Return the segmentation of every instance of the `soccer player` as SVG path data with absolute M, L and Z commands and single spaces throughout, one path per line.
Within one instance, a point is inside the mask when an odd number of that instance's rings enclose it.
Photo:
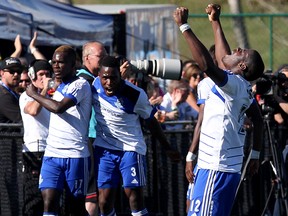
M 214 63 L 212 58 L 208 51 L 196 36 L 191 28 L 187 23 L 188 15 L 188 9 L 183 7 L 177 8 L 174 12 L 173 16 L 183 35 L 191 51 L 193 58 L 198 64 L 201 70 L 207 74 L 212 79 L 215 84 L 210 93 L 208 98 L 205 103 L 204 113 L 200 137 L 198 158 L 197 163 L 198 169 L 195 179 L 194 189 L 188 215 L 214 215 L 229 216 L 240 179 L 240 174 L 243 161 L 243 148 L 245 136 L 245 132 L 243 122 L 245 113 L 250 117 L 253 123 L 254 134 L 252 156 L 253 160 L 250 161 L 250 173 L 253 174 L 258 171 L 260 149 L 262 141 L 263 123 L 262 117 L 258 106 L 254 101 L 250 82 L 261 76 L 264 70 L 264 63 L 259 53 L 255 50 L 238 48 L 234 50 L 232 54 L 223 32 L 219 19 L 220 13 L 220 6 L 211 4 L 205 9 L 211 22 L 215 40 L 215 54 L 218 66 Z
M 86 215 L 88 214 L 85 208 L 85 199 L 89 176 L 89 169 L 90 155 L 88 145 L 88 129 L 91 112 L 92 102 L 91 88 L 89 84 L 85 79 L 77 77 L 75 69 L 76 59 L 76 52 L 72 47 L 64 45 L 57 48 L 53 54 L 52 63 L 53 70 L 55 75 L 55 79 L 63 81 L 57 88 L 52 98 L 48 98 L 40 94 L 35 86 L 31 85 L 27 87 L 26 91 L 27 95 L 33 98 L 42 106 L 51 112 L 48 137 L 41 170 L 39 184 L 44 202 L 44 215 L 58 215 L 60 196 L 65 184 L 67 184 L 71 211 L 71 215 Z

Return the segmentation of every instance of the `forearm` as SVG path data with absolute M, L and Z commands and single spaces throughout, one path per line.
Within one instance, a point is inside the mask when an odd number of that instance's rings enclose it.
M 35 99 L 34 101 L 28 102 L 25 107 L 24 110 L 24 112 L 33 116 L 37 116 L 41 110 L 42 109 L 42 105 L 38 102 Z M 47 90 L 48 89 L 43 89 L 40 94 L 43 96 L 46 96 Z
M 220 20 L 216 20 L 218 21 L 213 21 L 211 22 L 214 35 L 215 51 L 215 56 L 218 63 L 218 66 L 223 69 L 224 69 L 224 66 L 222 62 L 222 58 L 226 55 L 232 54 L 231 53 L 230 47 L 227 41 L 221 26 Z
M 191 29 L 184 31 L 183 34 L 183 35 L 189 47 L 193 58 L 198 64 L 201 70 L 206 72 L 209 67 L 211 67 L 212 64 L 214 64 L 212 59 L 207 49 L 206 48 L 200 41 L 192 31 Z
M 19 58 L 21 56 L 22 48 L 20 49 L 18 49 L 13 52 L 10 56 L 11 57 Z
M 36 94 L 31 95 L 32 98 L 37 101 L 40 105 L 44 107 L 51 112 L 56 113 L 60 112 L 59 111 L 58 106 L 59 108 L 59 102 L 56 101 L 52 99 L 48 98 L 47 98 L 44 96 L 40 94 L 34 93 Z
M 276 101 L 279 105 L 282 110 L 286 113 L 288 114 L 288 102 L 287 102 L 277 95 L 274 96 L 274 97 Z

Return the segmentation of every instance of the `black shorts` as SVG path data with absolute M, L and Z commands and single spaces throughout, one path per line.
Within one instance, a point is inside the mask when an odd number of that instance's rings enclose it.
M 90 202 L 97 203 L 98 199 L 98 191 L 96 185 L 96 181 L 94 167 L 94 151 L 93 144 L 94 140 L 93 138 L 89 138 L 89 144 L 88 142 L 91 158 L 91 167 L 89 179 L 87 193 L 85 202 Z

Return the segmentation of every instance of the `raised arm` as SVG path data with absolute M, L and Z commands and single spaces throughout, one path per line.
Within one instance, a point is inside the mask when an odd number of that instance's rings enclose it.
M 219 17 L 220 17 L 221 10 L 221 6 L 216 4 L 209 4 L 206 9 L 206 13 L 208 14 L 209 21 L 211 22 L 214 35 L 215 49 L 215 56 L 218 63 L 218 66 L 223 69 L 225 69 L 225 67 L 223 64 L 222 59 L 225 55 L 229 55 L 231 54 L 231 50 L 229 45 L 224 34 L 220 21 Z
M 189 47 L 192 54 L 193 59 L 197 62 L 201 70 L 207 74 L 216 84 L 220 84 L 224 81 L 226 76 L 223 70 L 222 70 L 215 65 L 211 56 L 209 52 L 206 48 L 197 37 L 187 23 L 188 15 L 188 9 L 183 7 L 178 7 L 174 12 L 173 16 L 176 23 L 179 27 Z
M 20 35 L 18 34 L 15 39 L 14 42 L 15 51 L 11 54 L 11 57 L 14 57 L 19 58 L 21 55 L 22 50 L 22 46 L 21 42 Z
M 34 33 L 34 35 L 29 45 L 29 48 L 31 53 L 35 58 L 36 59 L 42 59 L 46 60 L 45 56 L 37 49 L 36 45 L 38 34 L 36 30 Z

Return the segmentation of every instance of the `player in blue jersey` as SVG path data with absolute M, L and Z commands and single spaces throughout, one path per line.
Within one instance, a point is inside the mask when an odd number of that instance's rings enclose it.
M 91 88 L 89 84 L 85 79 L 77 77 L 75 69 L 76 57 L 76 53 L 72 47 L 64 45 L 57 48 L 53 54 L 52 65 L 56 80 L 62 80 L 62 82 L 57 88 L 52 98 L 48 98 L 40 94 L 33 85 L 28 86 L 26 90 L 27 95 L 33 98 L 51 112 L 48 137 L 41 170 L 39 184 L 44 202 L 44 211 L 43 215 L 58 215 L 60 196 L 65 185 L 67 184 L 70 204 L 70 215 L 88 215 L 85 209 L 85 198 L 87 190 L 89 176 L 90 156 L 88 145 L 88 129 L 92 104 L 92 99 Z
M 264 64 L 262 58 L 256 50 L 236 48 L 232 53 L 224 35 L 219 19 L 220 13 L 220 6 L 211 4 L 205 9 L 211 22 L 215 40 L 215 55 L 218 65 L 215 65 L 211 56 L 206 48 L 200 41 L 187 23 L 188 15 L 188 9 L 183 7 L 177 8 L 174 12 L 174 19 L 181 31 L 191 51 L 193 58 L 198 64 L 201 70 L 205 72 L 213 81 L 215 85 L 212 89 L 205 103 L 204 114 L 201 129 L 197 164 L 198 170 L 194 180 L 195 184 L 191 203 L 189 208 L 188 215 L 217 215 L 222 216 L 229 215 L 232 207 L 238 185 L 240 181 L 240 174 L 243 161 L 243 149 L 245 134 L 243 122 L 245 114 L 252 120 L 254 132 L 252 158 L 257 160 L 251 160 L 250 165 L 250 174 L 257 172 L 259 164 L 259 156 L 262 140 L 263 122 L 259 107 L 253 100 L 253 96 L 250 82 L 261 76 L 264 70 Z
M 102 216 L 110 216 L 115 215 L 114 205 L 116 192 L 121 179 L 123 180 L 123 184 L 124 190 L 129 200 L 130 208 L 133 216 L 148 215 L 148 211 L 145 207 L 143 197 L 143 188 L 146 183 L 145 176 L 145 163 L 146 145 L 141 126 L 140 119 L 144 119 L 153 135 L 157 135 L 158 140 L 169 149 L 170 146 L 165 137 L 158 122 L 154 117 L 156 109 L 151 106 L 144 90 L 121 78 L 119 62 L 116 57 L 107 56 L 102 59 L 102 67 L 98 75 L 93 84 L 93 103 L 96 114 L 97 124 L 97 136 L 94 142 L 95 152 L 95 173 L 98 175 L 97 180 L 99 192 L 99 207 Z M 175 158 L 179 159 L 179 153 L 175 151 Z

